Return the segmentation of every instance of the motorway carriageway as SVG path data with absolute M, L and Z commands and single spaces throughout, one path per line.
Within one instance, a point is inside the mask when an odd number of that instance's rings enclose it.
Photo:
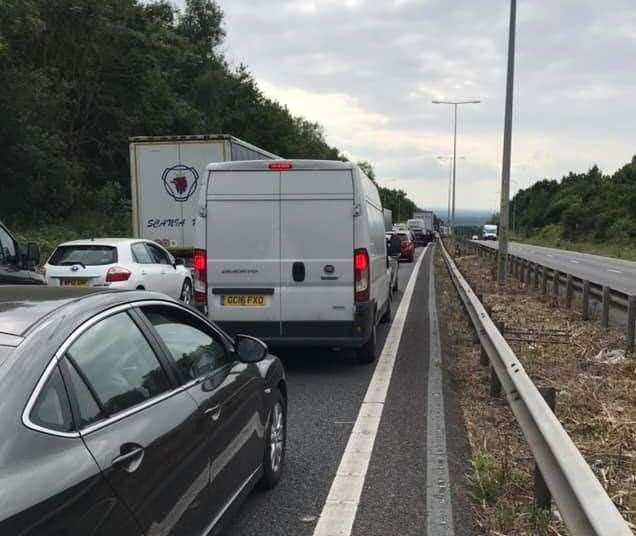
M 288 378 L 289 403 L 287 456 L 285 471 L 277 488 L 269 492 L 253 492 L 224 531 L 223 536 L 423 536 L 472 535 L 472 521 L 463 486 L 464 475 L 468 469 L 468 450 L 461 414 L 454 395 L 443 373 L 443 329 L 440 337 L 434 282 L 431 278 L 433 247 L 418 248 L 414 264 L 400 263 L 399 290 L 393 302 L 393 323 L 380 326 L 378 335 L 381 352 L 375 365 L 357 365 L 352 351 L 315 350 L 300 349 L 277 352 L 284 361 Z
M 510 254 L 547 266 L 565 273 L 570 273 L 582 279 L 604 285 L 628 294 L 636 294 L 636 262 L 589 254 L 518 243 L 509 243 L 509 250 Z M 480 244 L 496 249 L 498 248 L 498 241 L 474 241 Z

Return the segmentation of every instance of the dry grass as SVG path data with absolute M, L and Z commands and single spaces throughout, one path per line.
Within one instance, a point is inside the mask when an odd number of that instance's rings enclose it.
M 577 313 L 561 308 L 554 298 L 545 298 L 529 292 L 526 286 L 514 280 L 507 294 L 498 294 L 492 275 L 492 266 L 479 257 L 469 256 L 455 259 L 476 293 L 483 295 L 483 302 L 492 307 L 493 319 L 505 322 L 514 332 L 507 335 L 510 344 L 537 386 L 554 386 L 557 390 L 557 415 L 607 491 L 628 521 L 636 526 L 636 360 L 630 359 L 611 365 L 598 362 L 594 358 L 603 349 L 621 349 L 623 345 L 622 332 L 613 329 L 605 330 L 598 323 L 582 321 Z M 488 483 L 484 492 L 471 493 L 478 504 L 477 517 L 486 534 L 526 535 L 535 534 L 565 534 L 558 515 L 546 515 L 533 507 L 532 474 L 534 464 L 524 439 L 504 399 L 492 399 L 488 392 L 489 370 L 479 365 L 479 346 L 475 345 L 449 278 L 444 276 L 444 292 L 455 306 L 448 309 L 448 328 L 455 356 L 450 371 L 453 379 L 460 385 L 461 402 L 473 451 L 473 472 L 469 477 L 469 487 L 475 481 Z M 498 490 L 492 501 L 492 490 Z

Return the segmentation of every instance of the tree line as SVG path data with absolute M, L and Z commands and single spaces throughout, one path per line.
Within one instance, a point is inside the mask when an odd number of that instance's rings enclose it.
M 343 159 L 339 150 L 327 143 L 321 125 L 292 114 L 285 106 L 264 95 L 246 65 L 231 66 L 219 49 L 225 38 L 222 11 L 213 0 L 187 0 L 183 13 L 164 0 L 151 3 L 133 0 L 0 0 L 0 214 L 1 218 L 13 225 L 36 225 L 60 222 L 75 222 L 87 218 L 127 218 L 130 204 L 128 137 L 140 136 L 229 133 L 286 158 Z M 387 190 L 387 198 L 402 194 Z M 401 202 L 408 204 L 405 193 Z
M 604 174 L 596 165 L 584 173 L 570 173 L 559 180 L 545 179 L 534 184 L 529 188 L 518 192 L 511 202 L 510 210 L 511 228 L 515 228 L 522 233 L 533 234 L 548 226 L 558 226 L 562 238 L 575 241 L 596 241 L 633 242 L 636 238 L 636 155 L 632 161 L 610 175 Z

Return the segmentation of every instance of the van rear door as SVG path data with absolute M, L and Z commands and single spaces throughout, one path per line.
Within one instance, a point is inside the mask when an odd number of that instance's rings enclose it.
M 252 171 L 211 171 L 207 193 L 207 207 L 206 230 L 208 298 L 209 317 L 234 335 L 242 332 L 261 337 L 279 337 L 281 333 L 280 210 L 280 172 L 268 170 Z
M 296 170 L 281 171 L 281 285 L 282 307 L 282 336 L 290 338 L 350 337 L 355 310 L 354 305 L 353 258 L 354 242 L 354 191 L 352 171 L 347 169 L 335 170 Z

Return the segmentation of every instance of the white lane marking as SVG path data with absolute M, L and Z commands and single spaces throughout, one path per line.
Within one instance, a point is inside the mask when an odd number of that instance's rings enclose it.
M 429 282 L 429 337 L 430 343 L 428 381 L 427 442 L 427 472 L 426 483 L 427 509 L 427 536 L 454 536 L 454 531 L 446 438 L 446 423 L 444 407 L 443 386 L 443 359 L 440 340 L 435 287 L 433 256 L 431 255 Z
M 608 272 L 611 272 L 621 274 L 622 272 L 622 271 L 614 269 L 607 269 Z
M 577 260 L 570 260 L 571 263 L 579 264 L 579 261 Z
M 404 326 L 419 270 L 428 249 L 428 245 L 419 257 L 410 277 L 379 358 L 376 367 L 360 409 L 322 511 L 313 533 L 314 536 L 350 536 L 357 512 L 358 506 L 381 418 Z
M 554 258 L 554 254 L 547 254 L 547 256 L 552 258 L 553 256 Z

